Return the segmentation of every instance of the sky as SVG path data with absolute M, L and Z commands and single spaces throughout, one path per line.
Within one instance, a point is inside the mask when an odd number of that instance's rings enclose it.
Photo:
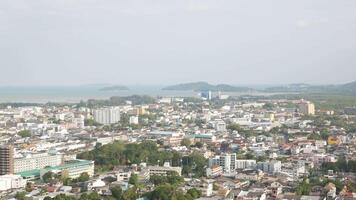
M 196 0 L 39 0 L 0 0 L 0 86 L 17 85 L 45 86 L 56 85 L 79 85 L 103 83 L 128 85 L 137 84 L 167 85 L 186 82 L 203 81 L 240 85 L 304 83 L 317 84 L 337 84 L 356 81 L 356 0 Z

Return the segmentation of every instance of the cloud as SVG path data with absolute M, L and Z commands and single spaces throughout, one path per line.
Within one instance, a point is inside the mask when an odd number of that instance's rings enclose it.
M 306 21 L 308 20 L 301 19 L 299 20 L 297 20 L 296 25 L 298 28 L 308 28 L 306 27 L 310 26 L 310 22 Z
M 209 10 L 209 6 L 208 5 L 198 1 L 189 1 L 187 8 L 187 11 L 192 12 L 202 12 L 207 11 Z

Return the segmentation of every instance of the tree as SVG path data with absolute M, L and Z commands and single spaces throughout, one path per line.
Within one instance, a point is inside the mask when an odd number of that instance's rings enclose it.
M 79 183 L 80 182 L 84 182 L 88 181 L 90 177 L 88 173 L 87 172 L 83 172 L 83 174 L 82 172 L 78 178 Z
M 79 199 L 80 200 L 89 200 L 89 195 L 87 193 L 83 193 L 83 195 L 82 193 Z
M 19 131 L 17 134 L 23 138 L 27 137 L 31 137 L 31 132 L 28 130 L 21 130 L 23 131 Z
M 264 109 L 269 110 L 274 110 L 272 109 L 276 106 L 272 103 L 265 103 L 263 106 Z
M 130 176 L 129 183 L 130 184 L 131 184 L 135 186 L 139 185 L 138 184 L 138 175 L 137 174 L 133 174 Z
M 55 174 L 53 172 L 49 171 L 47 172 L 42 176 L 42 180 L 46 183 L 48 183 L 52 181 L 55 177 Z
M 31 182 L 27 182 L 27 183 L 25 188 L 26 192 L 32 192 L 33 188 L 32 190 L 32 183 Z
M 180 142 L 181 146 L 183 146 L 190 147 L 191 143 L 191 142 L 188 138 L 184 138 L 181 142 L 181 144 Z
M 207 159 L 201 154 L 197 152 L 194 152 L 188 156 L 183 157 L 182 162 L 183 166 L 182 173 L 188 175 L 192 173 L 194 174 L 194 177 L 198 178 L 204 176 L 205 174 L 205 168 L 207 163 Z
M 69 196 L 64 195 L 66 194 L 60 194 L 56 196 L 52 199 L 55 200 L 76 200 L 76 198 Z
M 240 124 L 233 123 L 231 125 L 230 123 L 227 127 L 227 129 L 231 130 L 232 131 L 236 131 L 240 132 L 242 130 L 240 126 L 238 125 Z
M 219 190 L 219 186 L 214 183 L 213 184 L 213 190 L 215 191 Z
M 122 189 L 120 186 L 115 186 L 111 188 L 110 188 L 112 195 L 116 200 L 121 200 L 123 194 Z
M 155 190 L 151 192 L 149 199 L 166 200 L 171 200 L 175 190 L 170 184 L 164 184 L 166 185 L 161 185 L 155 188 Z
M 329 136 L 329 134 L 327 130 L 325 129 L 324 129 L 320 131 L 320 135 L 323 140 L 327 140 Z
M 84 121 L 84 125 L 87 126 L 101 126 L 101 124 L 92 119 L 85 119 Z
M 195 188 L 192 188 L 188 190 L 187 193 L 187 194 L 191 194 L 189 195 L 191 196 L 195 199 L 200 198 L 202 194 L 203 193 L 199 190 Z
M 256 157 L 251 153 L 249 152 L 245 154 L 245 158 L 248 159 L 253 159 Z
M 100 197 L 98 193 L 96 192 L 91 192 L 89 195 L 89 200 L 100 200 Z
M 201 148 L 205 145 L 201 142 L 197 142 L 196 141 L 195 146 L 200 149 Z
M 298 185 L 296 189 L 296 193 L 299 195 L 309 195 L 311 188 L 311 187 L 307 179 L 305 177 L 302 182 Z
M 108 196 L 104 197 L 104 200 L 116 200 L 116 198 Z
M 150 176 L 150 182 L 156 185 L 160 185 L 169 183 L 170 184 L 175 186 L 178 185 L 184 181 L 183 177 L 179 176 L 180 175 L 176 172 L 168 172 L 166 176 L 160 175 L 154 175 Z
M 123 195 L 122 200 L 136 200 L 138 198 L 138 194 L 136 192 L 136 188 L 135 187 L 128 189 Z
M 201 192 L 198 190 L 194 188 L 193 189 L 189 189 L 185 195 L 181 190 L 177 190 L 177 188 L 169 184 L 162 184 L 164 185 L 157 186 L 153 191 L 148 193 L 145 195 L 148 199 L 161 200 L 193 200 L 200 197 L 201 196 Z
M 24 192 L 17 192 L 15 196 L 16 199 L 19 200 L 25 200 L 25 197 L 26 193 Z
M 72 179 L 67 177 L 67 178 L 62 179 L 63 185 L 68 186 L 72 185 L 73 181 Z

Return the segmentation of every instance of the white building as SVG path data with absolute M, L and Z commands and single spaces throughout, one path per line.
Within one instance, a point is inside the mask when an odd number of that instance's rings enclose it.
M 116 123 L 120 121 L 120 109 L 117 107 L 113 107 L 109 108 L 103 108 L 94 110 L 93 113 L 94 120 L 99 123 L 102 124 L 106 125 Z
M 232 172 L 236 170 L 236 153 L 230 153 L 232 154 L 226 153 L 223 154 L 219 156 L 217 156 L 213 158 L 209 159 L 209 167 L 213 167 L 215 165 L 221 166 L 224 172 L 228 173 Z
M 131 116 L 129 119 L 129 123 L 132 124 L 139 124 L 139 120 L 138 116 Z
M 118 181 L 124 181 L 128 182 L 131 176 L 131 172 L 129 171 L 127 172 L 119 172 L 116 174 L 117 180 Z
M 37 169 L 41 169 L 47 166 L 57 166 L 62 164 L 63 160 L 63 154 L 51 153 L 40 153 L 36 154 L 28 154 L 26 155 L 22 158 L 18 158 L 14 159 L 14 173 L 16 173 Z
M 276 173 L 281 171 L 281 161 L 273 160 L 272 161 L 260 162 L 257 163 L 258 170 L 259 169 L 260 169 L 265 172 L 270 173 Z
M 0 176 L 0 191 L 5 191 L 15 189 L 24 188 L 26 185 L 26 180 L 21 177 L 20 175 L 4 175 Z
M 239 169 L 252 169 L 256 167 L 256 160 L 236 160 L 236 168 Z
M 40 170 L 40 178 L 42 178 L 44 174 L 50 171 L 57 174 L 61 174 L 66 173 L 69 178 L 77 178 L 83 173 L 87 173 L 91 178 L 94 174 L 94 161 L 86 160 L 82 160 L 76 159 L 78 160 L 73 160 L 67 161 L 63 164 L 58 166 L 44 168 Z
M 165 161 L 164 166 L 149 166 L 147 167 L 149 174 L 149 176 L 154 175 L 161 175 L 165 176 L 170 172 L 176 172 L 180 177 L 183 169 L 180 167 L 172 167 L 167 161 L 166 163 Z
M 73 118 L 73 122 L 76 127 L 79 128 L 83 129 L 85 125 L 84 122 L 84 116 L 82 115 L 78 116 L 77 118 Z
M 215 123 L 215 130 L 218 132 L 225 132 L 226 130 L 226 123 L 222 120 L 217 120 Z

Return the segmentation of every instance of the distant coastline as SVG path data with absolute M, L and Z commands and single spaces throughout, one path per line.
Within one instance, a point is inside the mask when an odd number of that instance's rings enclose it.
M 253 96 L 283 94 L 311 93 L 328 94 L 339 94 L 356 95 L 356 82 L 349 83 L 336 85 L 311 85 L 302 83 L 259 88 L 246 86 L 241 88 L 253 88 L 249 90 L 244 89 L 239 91 L 233 91 L 222 88 L 221 85 L 226 85 L 227 84 L 213 85 L 209 84 L 208 87 L 192 87 L 186 84 L 184 85 L 180 84 L 166 87 L 161 85 L 146 85 L 132 85 L 128 86 L 129 90 L 127 90 L 123 87 L 115 88 L 108 88 L 114 86 L 106 85 L 63 86 L 21 86 L 0 86 L 0 103 L 46 103 L 50 102 L 63 103 L 77 103 L 83 100 L 85 101 L 89 99 L 108 99 L 113 96 L 148 95 L 154 97 L 198 97 L 200 92 L 205 89 L 214 92 L 221 92 L 230 96 L 252 95 Z M 101 89 L 106 88 L 104 93 Z
M 130 89 L 126 86 L 118 85 L 114 85 L 116 86 L 110 86 L 104 87 L 99 89 L 99 91 L 117 91 L 128 90 Z

